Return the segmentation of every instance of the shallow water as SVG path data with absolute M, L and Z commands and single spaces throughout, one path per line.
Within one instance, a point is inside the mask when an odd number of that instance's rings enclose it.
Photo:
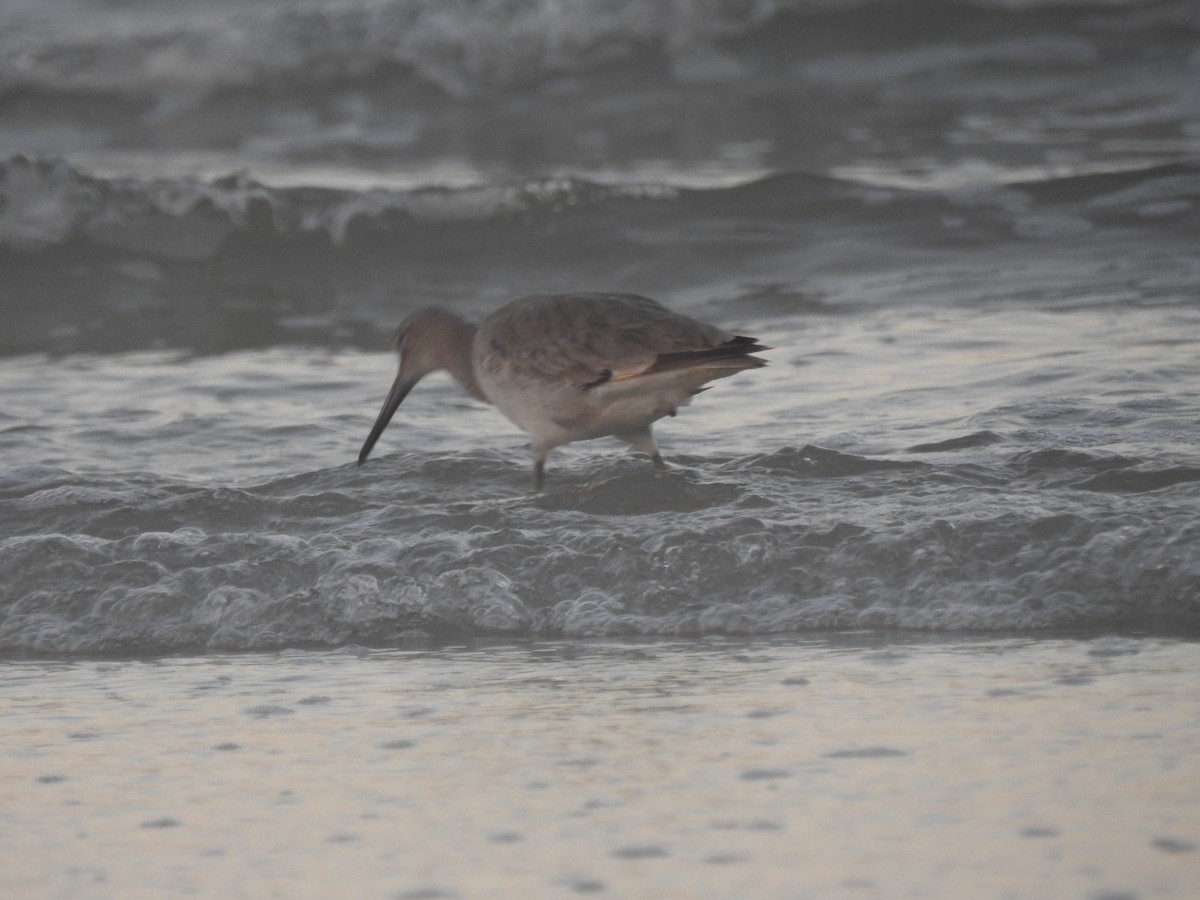
M 443 377 L 417 388 L 365 467 L 352 464 L 392 373 L 393 360 L 383 354 L 290 347 L 191 358 L 165 352 L 0 360 L 8 395 L 0 515 L 1 646 L 11 651 L 113 653 L 406 642 L 499 633 L 552 636 L 748 633 L 851 627 L 1029 630 L 1077 627 L 1195 635 L 1199 629 L 1197 491 L 1200 480 L 1200 315 L 1189 305 L 952 309 L 895 304 L 843 313 L 747 320 L 748 330 L 776 346 L 769 368 L 722 382 L 657 430 L 671 470 L 662 475 L 612 440 L 576 445 L 551 456 L 547 492 L 529 491 L 530 454 L 520 433 Z
M 450 897 L 563 896 L 760 897 L 1187 897 L 1200 879 L 1200 705 L 1195 644 L 1161 640 L 891 637 L 854 632 L 820 638 L 632 643 L 550 642 L 422 652 L 357 650 L 98 661 L 11 662 L 5 668 L 0 756 L 7 774 L 0 820 L 6 862 L 0 883 L 13 896 L 127 897 L 164 895 Z

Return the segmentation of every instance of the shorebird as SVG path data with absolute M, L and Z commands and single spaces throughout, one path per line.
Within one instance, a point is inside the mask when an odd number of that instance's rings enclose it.
M 530 435 L 533 453 L 533 488 L 542 490 L 546 457 L 555 446 L 612 435 L 647 453 L 656 468 L 666 468 L 650 430 L 653 423 L 689 403 L 707 382 L 767 364 L 752 353 L 769 349 L 752 337 L 740 336 L 673 312 L 651 299 L 631 294 L 587 293 L 531 296 L 508 303 L 476 325 L 438 307 L 423 308 L 406 318 L 396 332 L 394 348 L 399 354 L 399 371 L 357 459 L 362 465 L 401 403 L 424 375 L 446 369 L 472 397 L 491 404 Z

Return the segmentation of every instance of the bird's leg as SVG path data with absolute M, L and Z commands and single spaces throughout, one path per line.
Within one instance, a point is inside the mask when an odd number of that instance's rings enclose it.
M 645 427 L 636 431 L 627 432 L 617 435 L 617 437 L 648 454 L 655 468 L 661 471 L 669 468 L 663 460 L 658 450 L 649 425 Z
M 535 457 L 533 467 L 533 489 L 536 493 L 542 491 L 544 487 L 544 473 L 545 461 L 547 453 L 543 451 L 535 451 Z

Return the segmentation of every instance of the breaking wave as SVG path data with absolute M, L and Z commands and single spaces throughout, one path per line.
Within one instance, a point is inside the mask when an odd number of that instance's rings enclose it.
M 1030 631 L 1060 628 L 1198 632 L 1200 624 L 1200 530 L 1182 497 L 1163 515 L 1151 515 L 1163 490 L 1184 485 L 1195 503 L 1197 469 L 1155 470 L 1133 460 L 1055 451 L 1009 453 L 993 469 L 920 460 L 874 460 L 811 447 L 714 461 L 659 477 L 629 461 L 588 478 L 564 473 L 560 486 L 539 497 L 522 497 L 518 485 L 527 474 L 499 453 L 388 457 L 370 473 L 348 466 L 240 489 L 165 483 L 153 477 L 83 479 L 59 470 L 20 471 L 2 487 L 7 518 L 40 521 L 42 532 L 0 540 L 1 649 L 11 653 L 119 653 L 206 649 L 253 650 L 292 646 L 385 645 L 477 637 L 750 634 L 807 629 L 887 628 Z M 1090 515 L 1046 509 L 1038 494 L 1062 484 L 1146 494 L 1145 507 Z M 473 481 L 500 486 L 491 499 L 466 501 L 452 492 L 467 472 Z M 978 499 L 1001 474 L 1009 480 L 1005 498 Z M 911 498 L 937 492 L 939 502 L 919 507 Z

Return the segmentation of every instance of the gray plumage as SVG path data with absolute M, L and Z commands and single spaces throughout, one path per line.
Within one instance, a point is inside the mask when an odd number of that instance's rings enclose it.
M 505 305 L 476 326 L 440 308 L 425 308 L 409 316 L 398 329 L 394 345 L 400 357 L 398 374 L 358 458 L 363 464 L 401 402 L 425 374 L 444 368 L 475 398 L 489 402 L 530 435 L 534 454 L 534 488 L 542 489 L 545 458 L 552 449 L 565 443 L 613 435 L 648 453 L 657 467 L 665 467 L 651 434 L 652 423 L 689 403 L 707 382 L 767 363 L 751 353 L 770 349 L 751 339 L 673 312 L 650 299 L 634 294 L 595 294 L 535 295 Z

